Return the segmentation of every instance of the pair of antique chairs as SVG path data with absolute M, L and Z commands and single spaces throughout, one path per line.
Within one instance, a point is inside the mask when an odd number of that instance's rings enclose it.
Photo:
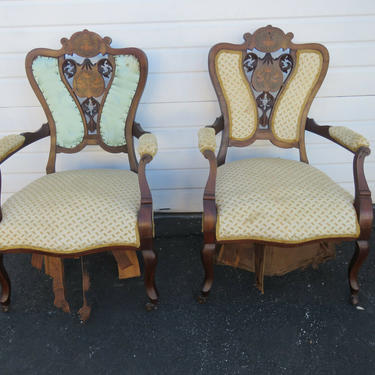
M 209 163 L 210 171 L 203 199 L 203 223 L 204 245 L 201 256 L 206 273 L 199 301 L 204 302 L 212 286 L 215 253 L 219 245 L 231 243 L 250 243 L 255 245 L 257 270 L 264 268 L 264 246 L 268 244 L 291 246 L 315 241 L 351 239 L 356 241 L 356 250 L 349 268 L 349 281 L 353 305 L 358 303 L 358 270 L 368 253 L 372 219 L 372 201 L 363 170 L 364 159 L 370 152 L 366 139 L 345 127 L 319 126 L 307 116 L 310 105 L 324 78 L 328 67 L 328 53 L 324 46 L 316 44 L 295 44 L 291 42 L 293 34 L 285 34 L 278 28 L 267 26 L 244 36 L 245 42 L 240 45 L 223 43 L 212 47 L 209 56 L 209 72 L 219 100 L 222 115 L 213 125 L 199 131 L 199 148 Z M 3 253 L 32 252 L 32 264 L 41 269 L 44 260 L 46 272 L 54 277 L 55 305 L 66 311 L 70 309 L 64 294 L 64 273 L 62 259 L 66 257 L 81 257 L 84 305 L 79 312 L 82 320 L 86 320 L 91 312 L 84 295 L 89 286 L 89 278 L 83 259 L 84 255 L 101 251 L 112 251 L 123 274 L 132 269 L 132 275 L 139 275 L 135 252 L 141 250 L 144 261 L 144 279 L 149 302 L 146 308 L 153 309 L 159 300 L 154 278 L 157 259 L 153 247 L 153 213 L 151 193 L 145 175 L 145 168 L 157 152 L 156 138 L 134 121 L 137 108 L 147 78 L 147 58 L 141 50 L 134 48 L 115 49 L 110 46 L 111 39 L 85 30 L 62 40 L 61 50 L 35 49 L 28 54 L 26 60 L 27 77 L 43 108 L 48 122 L 35 132 L 7 136 L 0 140 L 0 163 L 31 143 L 50 135 L 50 152 L 45 176 L 33 182 L 3 203 L 0 219 L 0 260 L 1 306 L 7 311 L 10 301 L 10 281 L 3 264 Z M 324 174 L 308 164 L 304 139 L 305 129 L 329 139 L 354 153 L 355 198 L 345 191 Z M 131 170 L 80 170 L 55 172 L 56 153 L 76 153 L 88 145 L 100 145 L 104 150 L 114 153 L 127 153 Z M 267 158 L 225 162 L 228 147 L 249 145 L 258 139 L 268 140 L 278 147 L 299 149 L 300 161 Z M 220 148 L 215 156 L 217 133 L 222 133 Z M 136 156 L 134 137 L 138 138 L 139 163 Z

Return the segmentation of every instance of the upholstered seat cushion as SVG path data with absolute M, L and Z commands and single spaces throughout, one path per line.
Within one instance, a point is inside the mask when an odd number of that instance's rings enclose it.
M 353 237 L 359 237 L 359 228 L 352 196 L 322 172 L 308 164 L 291 160 L 258 158 L 231 162 L 218 167 L 216 191 L 216 201 L 218 213 L 216 236 L 218 241 L 248 239 L 261 240 L 279 243 L 300 243 L 322 238 Z
M 33 182 L 9 198 L 2 206 L 3 219 L 0 223 L 0 250 L 22 248 L 37 249 L 48 252 L 57 252 L 72 253 L 112 245 L 119 245 L 139 247 L 139 236 L 137 224 L 137 217 L 140 204 L 140 194 L 137 174 L 130 171 L 129 170 L 80 170 L 60 172 L 47 175 Z

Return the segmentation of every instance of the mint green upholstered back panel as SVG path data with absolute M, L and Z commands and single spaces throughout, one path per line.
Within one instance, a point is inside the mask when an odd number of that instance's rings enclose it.
M 100 120 L 100 131 L 103 142 L 109 146 L 122 146 L 126 144 L 125 137 L 125 124 L 128 113 L 137 88 L 140 76 L 140 68 L 139 63 L 136 57 L 132 55 L 118 55 L 114 56 L 116 65 L 115 74 L 104 104 Z
M 32 62 L 32 68 L 34 77 L 48 105 L 54 120 L 56 128 L 56 144 L 61 147 L 68 148 L 74 148 L 82 142 L 84 135 L 84 125 L 78 107 L 67 89 L 61 79 L 58 64 L 58 58 L 39 56 Z

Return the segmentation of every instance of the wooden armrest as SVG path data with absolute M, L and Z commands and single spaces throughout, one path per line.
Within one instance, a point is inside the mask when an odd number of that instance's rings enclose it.
M 322 136 L 343 147 L 353 153 L 354 153 L 353 166 L 353 171 L 355 190 L 354 206 L 356 210 L 358 220 L 361 230 L 359 240 L 366 240 L 370 238 L 373 218 L 373 212 L 371 195 L 364 172 L 364 163 L 365 157 L 369 155 L 370 151 L 367 140 L 356 132 L 350 130 L 350 129 L 342 131 L 342 127 L 320 126 L 312 119 L 307 119 L 306 126 L 306 130 Z M 332 131 L 332 129 L 339 128 L 339 132 Z M 351 138 L 351 141 L 344 139 L 343 135 L 347 136 L 344 138 Z
M 22 133 L 18 135 L 12 135 L 4 137 L 0 142 L 3 141 L 3 145 L 0 144 L 0 165 L 11 156 L 23 148 L 36 141 L 46 137 L 50 135 L 50 131 L 48 123 L 46 123 L 41 126 L 41 128 L 34 132 L 28 132 Z
M 0 141 L 0 164 L 5 160 L 11 155 L 18 151 L 21 148 L 25 141 L 25 137 L 22 135 L 17 134 L 13 134 L 1 138 Z
M 148 134 L 150 132 L 145 131 L 142 127 L 140 123 L 134 121 L 133 123 L 132 134 L 132 135 L 138 139 L 139 138 L 144 134 Z
M 34 132 L 26 132 L 19 135 L 5 137 L 2 139 L 6 138 L 2 145 L 0 144 L 0 160 L 0 165 L 11 156 L 21 149 L 34 142 L 50 135 L 50 129 L 48 123 L 44 123 L 40 129 Z M 0 173 L 0 223 L 2 219 L 1 204 L 1 170 Z
M 318 125 L 313 119 L 307 118 L 306 125 L 305 129 L 313 133 L 321 136 L 343 147 L 352 153 L 356 153 L 361 147 L 365 148 L 369 148 L 369 143 L 366 138 L 352 130 L 346 127 L 340 126 L 336 126 Z

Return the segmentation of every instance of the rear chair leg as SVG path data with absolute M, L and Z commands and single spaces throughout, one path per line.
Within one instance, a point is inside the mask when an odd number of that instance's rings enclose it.
M 216 245 L 211 243 L 209 244 L 205 244 L 201 252 L 201 257 L 205 272 L 205 277 L 203 285 L 200 296 L 198 298 L 198 303 L 205 303 L 209 294 L 211 288 L 213 283 L 214 273 L 214 258 Z
M 0 301 L 2 309 L 5 312 L 9 311 L 11 288 L 10 280 L 3 263 L 3 254 L 0 254 L 0 274 L 1 294 Z
M 146 289 L 146 293 L 150 300 L 146 305 L 146 309 L 150 311 L 157 308 L 158 298 L 158 294 L 155 283 L 155 273 L 157 262 L 157 256 L 153 250 L 142 250 L 142 254 L 144 261 L 144 265 L 145 269 L 144 274 L 144 281 Z
M 359 291 L 359 285 L 357 280 L 357 276 L 360 268 L 363 263 L 367 257 L 369 252 L 369 241 L 365 240 L 356 240 L 356 249 L 349 266 L 348 274 L 349 282 L 351 293 L 351 301 L 353 305 L 358 305 L 359 301 L 358 293 Z

